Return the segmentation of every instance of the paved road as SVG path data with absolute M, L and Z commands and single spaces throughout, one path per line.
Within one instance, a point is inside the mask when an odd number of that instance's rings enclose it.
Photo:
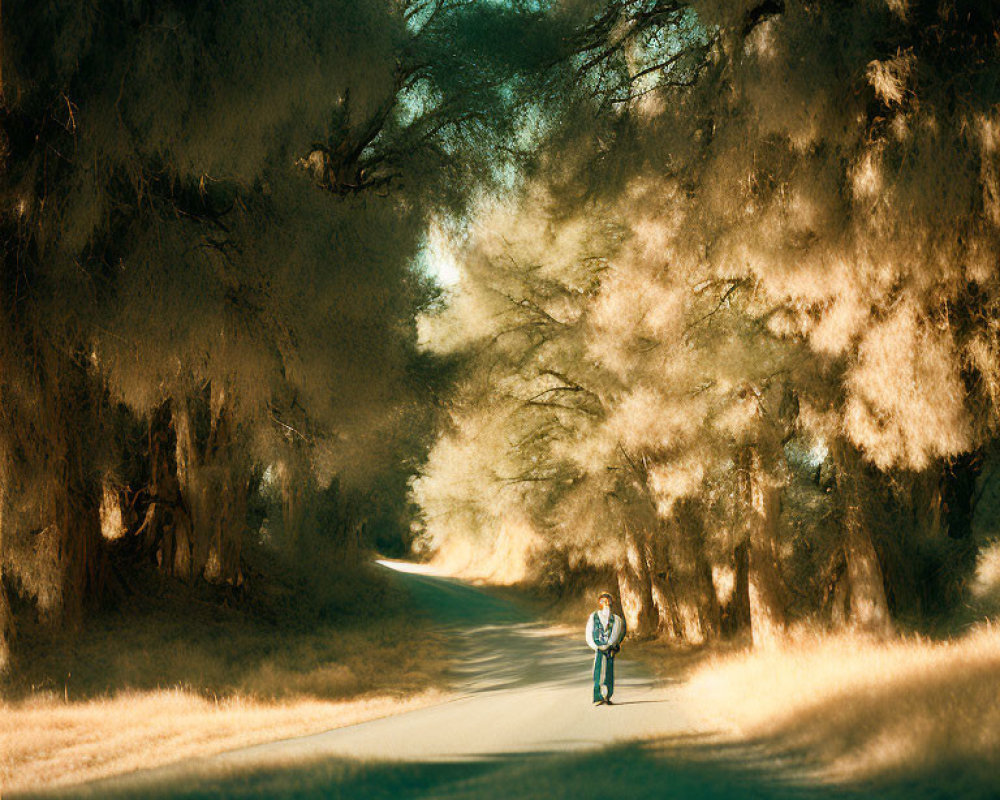
M 771 764 L 754 765 L 745 750 L 731 752 L 706 738 L 705 722 L 682 708 L 673 685 L 656 682 L 638 663 L 621 658 L 614 707 L 594 707 L 591 703 L 591 657 L 581 635 L 574 641 L 548 634 L 527 611 L 495 593 L 449 578 L 405 570 L 397 577 L 454 641 L 458 698 L 432 707 L 315 735 L 271 743 L 38 796 L 105 798 L 414 798 L 598 798 L 667 797 L 671 798 L 802 797 L 801 788 L 773 779 Z M 823 800 L 838 794 L 824 789 Z

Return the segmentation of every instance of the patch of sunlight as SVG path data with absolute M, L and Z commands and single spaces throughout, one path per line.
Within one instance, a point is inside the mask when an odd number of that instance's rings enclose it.
M 415 574 L 430 575 L 436 575 L 440 574 L 440 570 L 431 565 L 392 559 L 376 559 L 375 563 L 381 566 L 398 572 Z
M 433 279 L 438 286 L 447 289 L 455 286 L 460 282 L 462 275 L 455 248 L 443 226 L 438 220 L 432 220 L 423 238 L 423 243 L 414 260 L 414 265 L 416 269 Z
M 811 467 L 815 467 L 825 462 L 829 454 L 829 449 L 823 440 L 819 440 L 812 446 L 808 452 L 808 462 Z
M 728 731 L 732 739 L 770 742 L 776 750 L 806 754 L 820 778 L 848 781 L 898 777 L 949 764 L 970 764 L 995 769 L 1000 748 L 1000 706 L 996 701 L 996 677 L 1000 672 L 1000 627 L 981 624 L 961 637 L 940 642 L 914 637 L 880 640 L 856 632 L 832 636 L 802 630 L 776 648 L 716 658 L 697 670 L 684 690 L 684 704 L 707 714 L 720 730 Z

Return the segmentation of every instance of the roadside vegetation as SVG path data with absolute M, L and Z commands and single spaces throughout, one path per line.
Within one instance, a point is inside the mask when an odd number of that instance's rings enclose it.
M 13 677 L 6 682 L 0 710 L 0 786 L 10 790 L 76 783 L 272 740 L 308 734 L 401 712 L 446 699 L 448 655 L 441 637 L 401 591 L 376 566 L 326 564 L 327 577 L 334 594 L 321 598 L 309 590 L 307 577 L 290 564 L 265 576 L 248 569 L 248 580 L 267 581 L 242 597 L 225 588 L 189 585 L 149 572 L 156 592 L 95 616 L 69 643 L 42 626 L 21 628 L 23 640 Z
M 707 718 L 707 724 L 724 742 L 757 745 L 803 780 L 852 786 L 904 785 L 911 782 L 915 798 L 930 795 L 971 798 L 992 796 L 1000 760 L 1000 708 L 996 702 L 997 678 L 1000 673 L 1000 632 L 994 624 L 982 624 L 956 637 L 934 640 L 913 635 L 883 641 L 856 634 L 825 636 L 802 632 L 778 647 L 711 657 L 694 667 L 682 690 L 686 708 Z

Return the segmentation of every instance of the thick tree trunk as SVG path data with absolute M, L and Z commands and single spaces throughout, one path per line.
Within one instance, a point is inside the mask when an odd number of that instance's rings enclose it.
M 753 511 L 749 544 L 748 587 L 751 633 L 755 645 L 772 643 L 783 634 L 786 624 L 784 594 L 779 572 L 776 545 L 776 525 L 778 518 L 779 493 L 776 487 L 763 481 L 755 482 Z
M 684 630 L 678 608 L 677 599 L 668 575 L 664 570 L 652 577 L 652 597 L 657 619 L 657 632 L 669 638 L 682 641 L 684 637 Z
M 683 640 L 684 634 L 678 609 L 677 592 L 670 571 L 670 564 L 667 555 L 665 531 L 658 531 L 656 535 L 649 537 L 647 552 L 647 562 L 649 566 L 651 582 L 651 594 L 658 621 L 657 629 L 660 634 L 672 639 Z
M 732 577 L 732 589 L 723 605 L 721 612 L 723 630 L 730 636 L 750 627 L 749 586 L 749 545 L 745 539 L 734 548 L 731 561 Z
M 619 591 L 623 612 L 630 631 L 639 636 L 647 636 L 655 632 L 657 619 L 653 604 L 651 580 L 645 556 L 645 547 L 630 527 L 625 526 L 625 562 L 618 572 Z
M 6 673 L 10 667 L 11 647 L 14 636 L 14 622 L 3 581 L 2 565 L 0 568 L 0 676 Z
M 849 624 L 851 615 L 850 606 L 850 583 L 847 573 L 846 556 L 842 550 L 837 555 L 832 571 L 832 575 L 826 589 L 823 605 L 830 604 L 830 620 L 835 628 L 845 627 Z
M 248 470 L 242 469 L 242 461 L 236 456 L 230 420 L 224 393 L 213 388 L 208 408 L 209 412 L 208 432 L 200 439 L 194 425 L 194 416 L 189 403 L 181 404 L 175 412 L 175 428 L 177 435 L 178 475 L 192 522 L 191 574 L 215 581 L 239 585 L 242 581 L 240 554 L 245 533 L 248 486 Z
M 945 466 L 942 473 L 942 484 L 941 495 L 948 536 L 953 539 L 968 539 L 971 534 L 975 510 L 976 484 L 983 468 L 984 454 L 980 448 L 970 453 L 957 457 L 954 462 Z
M 200 401 L 186 399 L 175 402 L 172 417 L 176 441 L 176 458 L 177 478 L 190 515 L 191 531 L 189 574 L 192 578 L 202 576 L 208 557 L 208 543 L 212 537 L 210 524 L 212 509 L 205 494 L 206 471 L 202 464 L 202 447 L 196 430 L 192 404 Z
M 182 494 L 177 473 L 177 437 L 174 430 L 171 403 L 167 401 L 153 413 L 149 424 L 150 500 L 140 532 L 143 539 L 144 550 L 152 555 L 164 572 L 183 578 L 191 577 L 193 558 L 193 528 L 190 515 Z
M 838 442 L 832 450 L 838 469 L 837 480 L 843 506 L 843 547 L 846 567 L 842 581 L 847 585 L 838 588 L 842 601 L 845 591 L 849 616 L 849 624 L 853 627 L 877 633 L 888 633 L 892 626 L 887 602 L 883 572 L 868 527 L 864 512 L 865 494 L 862 489 L 865 467 L 857 451 L 846 442 Z M 840 607 L 835 603 L 835 615 Z
M 60 581 L 57 613 L 66 627 L 75 628 L 81 624 L 85 604 L 100 595 L 104 585 L 106 560 L 101 529 L 100 509 L 102 498 L 101 480 L 91 463 L 90 446 L 80 428 L 81 420 L 89 425 L 94 417 L 92 390 L 85 369 L 77 363 L 67 363 L 64 372 L 49 390 L 48 407 L 49 423 L 56 434 L 53 440 L 53 470 L 50 477 L 52 523 L 58 535 L 58 558 Z
M 884 634 L 890 632 L 892 627 L 887 603 L 882 570 L 870 536 L 857 508 L 853 506 L 847 513 L 844 547 L 847 567 L 846 572 L 848 587 L 851 625 L 872 632 Z
M 246 535 L 247 498 L 249 480 L 244 476 L 239 475 L 234 471 L 222 474 L 223 481 L 219 493 L 219 510 L 209 554 L 209 570 L 206 577 L 235 585 L 242 584 L 242 574 L 240 564 L 242 545 Z
M 100 502 L 98 493 L 68 478 L 66 483 L 56 487 L 55 506 L 56 524 L 60 535 L 59 554 L 61 577 L 61 614 L 63 624 L 70 628 L 77 628 L 82 621 L 84 606 L 92 598 L 100 595 L 104 578 L 104 554 L 100 520 Z
M 303 521 L 304 503 L 304 488 L 289 471 L 283 471 L 281 475 L 282 517 L 282 529 L 284 533 L 286 543 L 290 546 L 294 546 L 300 539 Z
M 676 591 L 676 605 L 680 626 L 680 636 L 688 642 L 698 644 L 718 636 L 720 628 L 720 613 L 711 573 L 711 569 L 705 557 L 703 547 L 703 531 L 697 509 L 690 504 L 682 504 L 666 531 L 667 556 L 670 567 L 669 573 Z
M 749 447 L 743 455 L 746 472 L 746 488 L 749 495 L 748 512 L 749 516 L 747 592 L 752 640 L 755 646 L 772 644 L 783 635 L 786 625 L 786 595 L 778 567 L 777 534 L 780 510 L 780 489 L 764 471 L 757 448 Z
M 300 538 L 304 521 L 306 498 L 314 487 L 308 461 L 304 449 L 298 441 L 291 441 L 286 448 L 286 456 L 278 468 L 278 476 L 282 499 L 282 528 L 286 544 L 294 547 Z

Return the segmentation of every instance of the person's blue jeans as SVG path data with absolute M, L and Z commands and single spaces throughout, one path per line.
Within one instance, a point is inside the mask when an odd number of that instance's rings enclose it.
M 604 699 L 611 699 L 614 688 L 614 655 L 604 651 L 597 651 L 595 655 L 594 672 L 594 683 L 593 696 L 594 702 Z M 606 696 L 602 691 L 602 685 L 607 687 Z

